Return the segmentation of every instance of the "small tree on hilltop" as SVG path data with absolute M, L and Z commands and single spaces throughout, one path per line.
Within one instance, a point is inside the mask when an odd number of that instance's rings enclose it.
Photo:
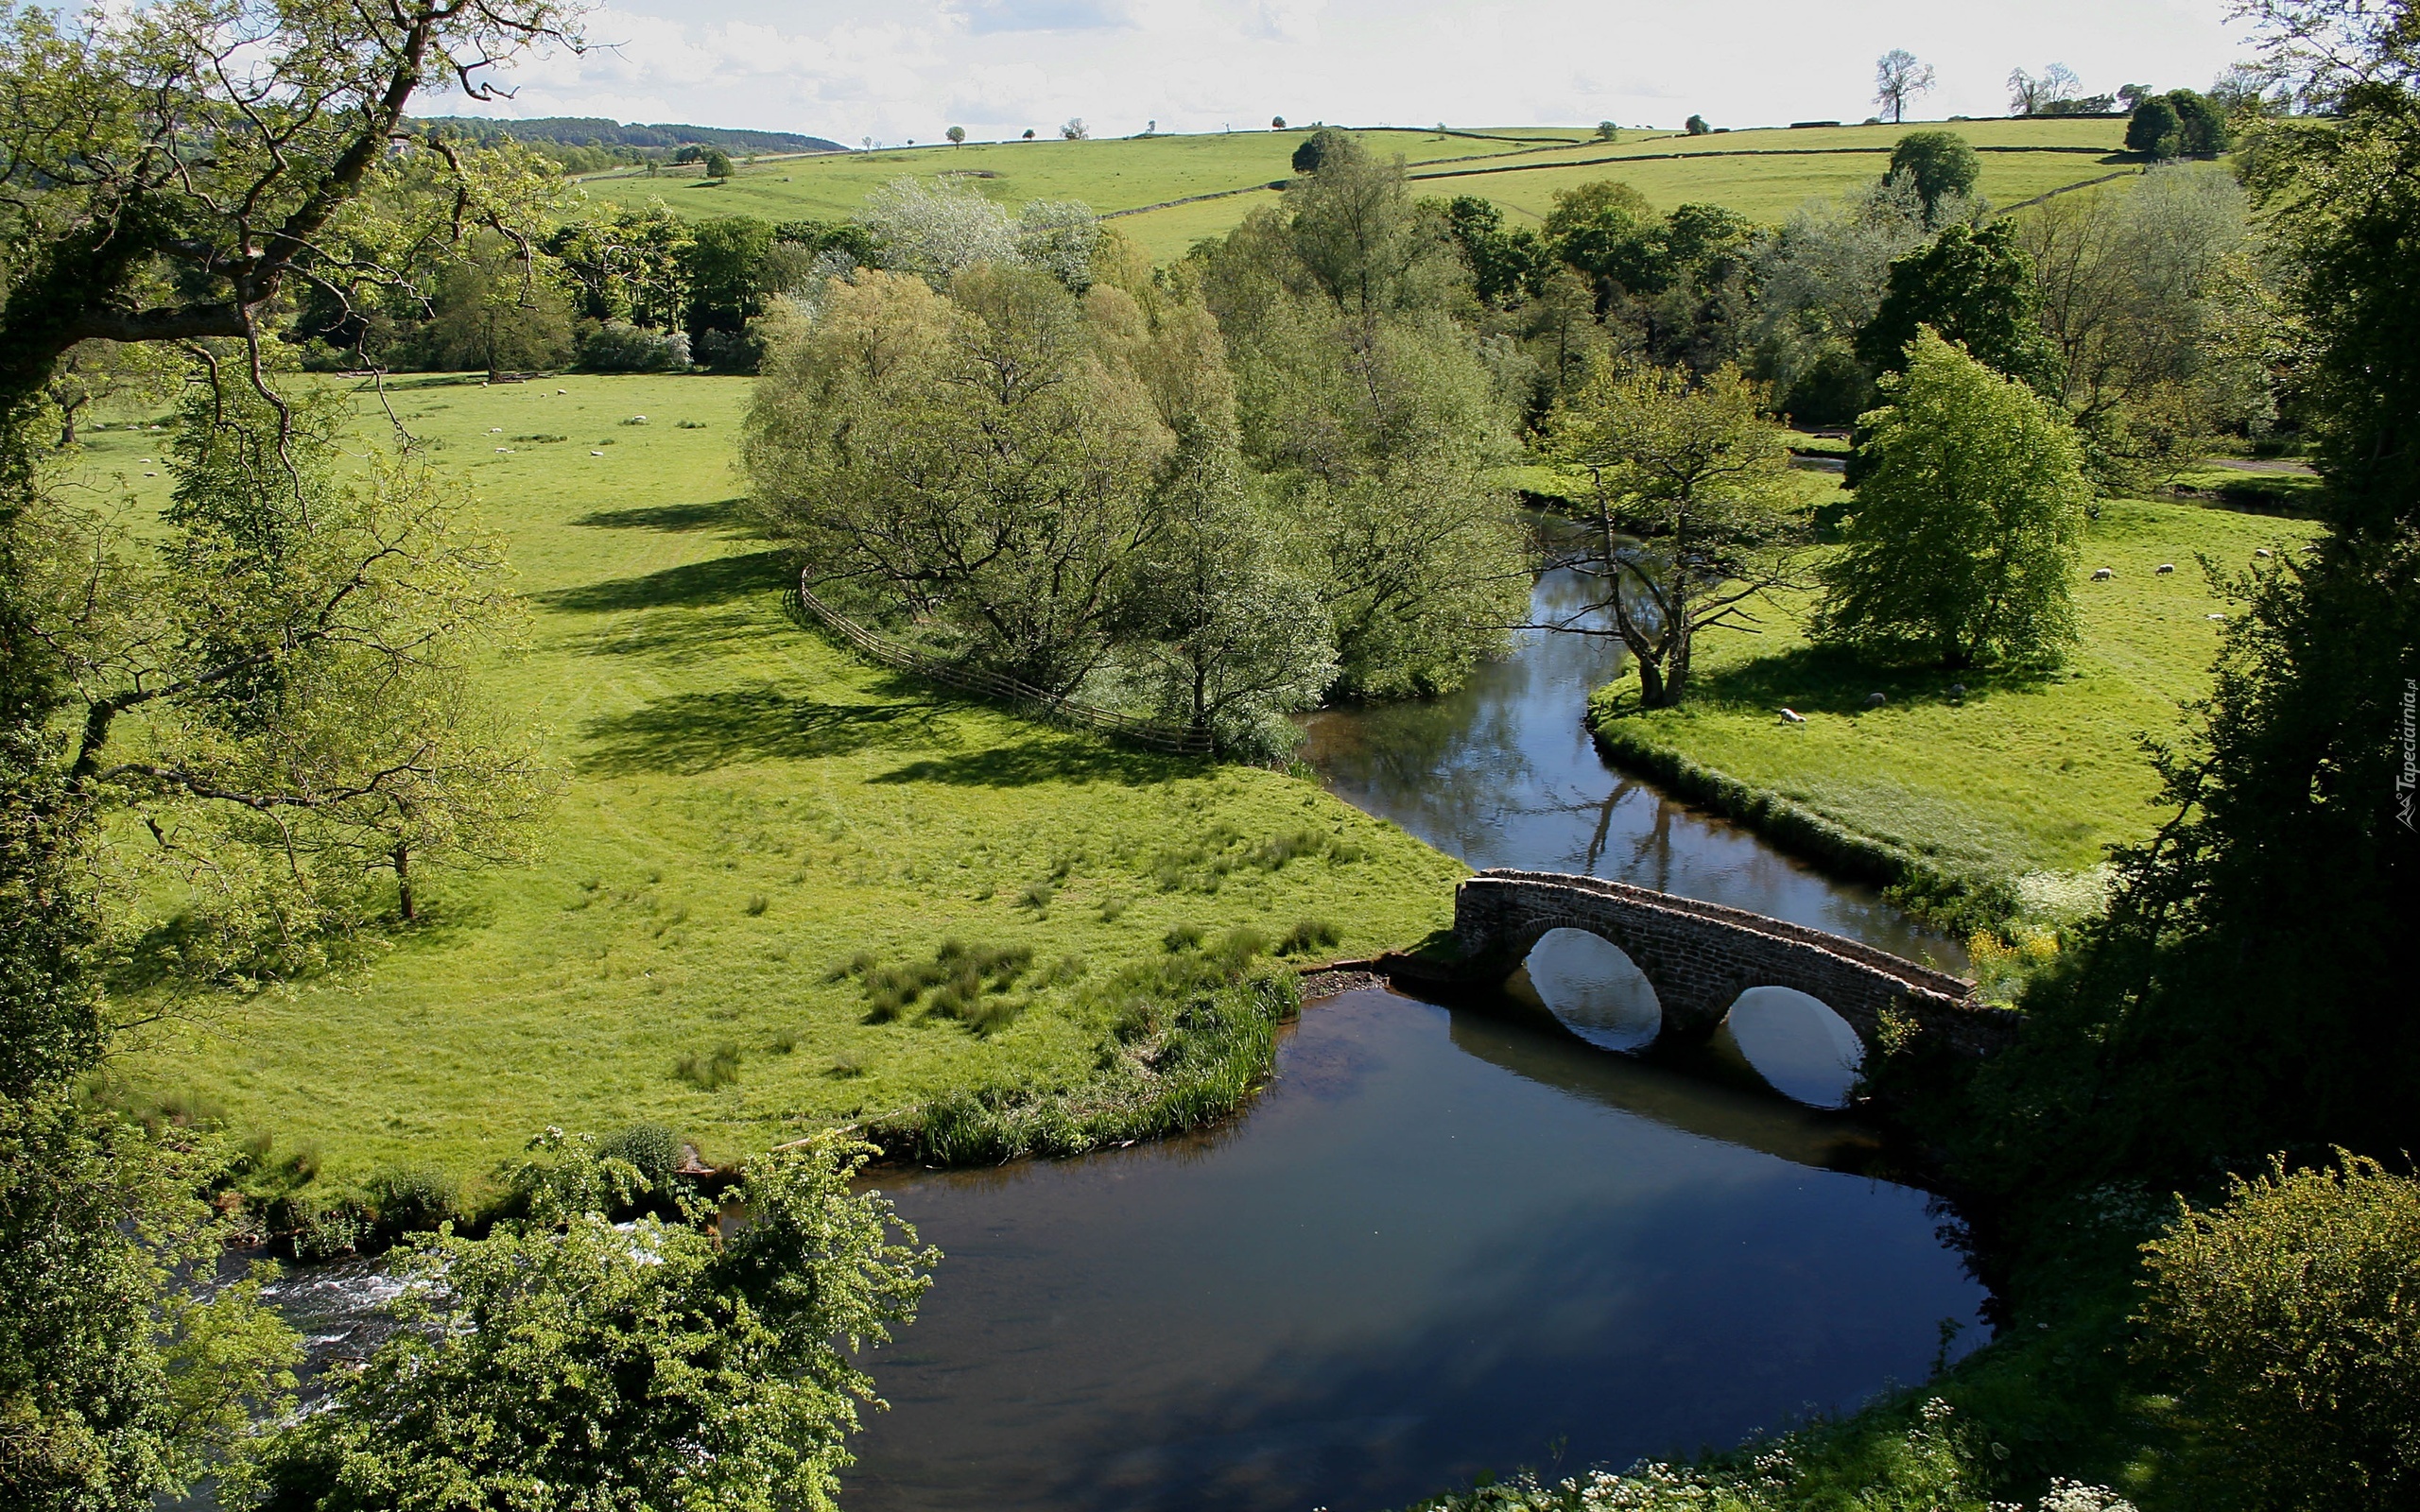
M 1926 328 L 1909 347 L 1907 370 L 1880 381 L 1890 405 L 1861 420 L 1871 432 L 1844 548 L 1819 570 L 1825 593 L 1810 627 L 1818 640 L 1862 645 L 1923 644 L 1946 667 L 1962 668 L 1991 655 L 2018 660 L 2049 658 L 2077 638 L 2071 589 L 2090 492 L 2082 471 L 2082 452 L 2070 428 L 2042 398 Z
M 1607 120 L 1599 122 L 1596 133 L 1599 140 L 1611 142 L 1618 139 L 1618 128 L 1616 122 Z
M 1709 134 L 1712 129 L 1703 115 L 1693 113 L 1687 118 L 1685 128 L 1686 134 L 1691 135 Z
M 1931 65 L 1922 63 L 1907 50 L 1894 48 L 1881 57 L 1876 63 L 1876 103 L 1889 111 L 1893 124 L 1903 121 L 1905 107 L 1915 95 L 1931 90 L 1935 83 L 1935 72 Z
M 947 129 L 945 135 L 948 141 L 954 146 L 962 145 L 966 139 L 967 133 L 963 127 L 953 125 Z
M 1033 129 L 1028 128 L 1024 130 L 1022 134 L 1022 139 L 1028 141 L 1031 141 L 1035 139 L 1036 133 Z
M 1270 128 L 1273 130 L 1283 130 L 1287 129 L 1287 119 L 1281 115 L 1272 116 Z
M 1547 628 L 1619 638 L 1631 652 L 1641 678 L 1641 704 L 1652 708 L 1677 703 L 1687 692 L 1695 634 L 1712 628 L 1754 628 L 1747 601 L 1788 581 L 1805 530 L 1781 427 L 1765 410 L 1766 390 L 1727 365 L 1695 388 L 1684 371 L 1599 365 L 1580 389 L 1557 404 L 1547 420 L 1547 455 L 1590 478 L 1594 528 L 1562 560 L 1596 582 L 1591 604 Z
M 1080 117 L 1068 119 L 1060 129 L 1061 138 L 1069 141 L 1080 141 L 1089 139 L 1089 129 Z
M 1906 133 L 1894 144 L 1888 171 L 1891 176 L 1908 175 L 1921 198 L 1928 218 L 1945 198 L 1969 197 L 1979 176 L 1979 157 L 1960 133 L 1936 129 Z

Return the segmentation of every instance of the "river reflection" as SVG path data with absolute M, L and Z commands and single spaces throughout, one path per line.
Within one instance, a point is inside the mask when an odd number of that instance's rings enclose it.
M 891 1508 L 1369 1508 L 1399 1504 L 1492 1469 L 1545 1463 L 1558 1438 L 1569 1468 L 1722 1443 L 1927 1374 L 1945 1316 L 1971 1323 L 1983 1296 L 1941 1240 L 1924 1194 L 1854 1173 L 1877 1146 L 1858 1125 L 1595 1050 L 1564 1036 L 1370 989 L 1313 1006 L 1282 1049 L 1277 1080 L 1246 1117 L 1211 1137 L 995 1172 L 893 1175 L 880 1183 L 947 1255 L 918 1323 L 870 1363 L 893 1410 L 872 1415 L 842 1500 L 855 1512 Z
M 1337 795 L 1479 868 L 1508 867 L 1603 876 L 1752 911 L 1851 936 L 1948 970 L 1963 970 L 1965 954 L 1954 941 L 1915 925 L 1871 889 L 1831 881 L 1735 826 L 1666 798 L 1650 785 L 1608 767 L 1582 722 L 1588 693 L 1620 669 L 1625 652 L 1609 637 L 1519 631 L 1513 656 L 1480 668 L 1463 691 L 1429 701 L 1321 712 L 1306 717 L 1304 755 Z M 1583 610 L 1587 585 L 1573 572 L 1545 575 L 1532 594 L 1531 622 L 1559 621 Z

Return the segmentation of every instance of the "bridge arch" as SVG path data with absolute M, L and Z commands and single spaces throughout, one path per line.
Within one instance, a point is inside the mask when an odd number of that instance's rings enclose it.
M 1745 991 L 1759 987 L 1785 988 L 1817 999 L 1856 1035 L 1863 1056 L 1877 1050 L 1885 1014 L 1900 1017 L 1970 1053 L 1988 1053 L 2013 1035 L 2015 1015 L 1978 1004 L 1971 983 L 1844 937 L 1741 910 L 1683 898 L 1618 882 L 1575 875 L 1496 869 L 1465 878 L 1457 890 L 1454 936 L 1463 961 L 1502 981 L 1554 930 L 1581 930 L 1616 947 L 1653 988 L 1665 1033 L 1709 1038 Z
M 1620 947 L 1592 932 L 1569 928 L 1547 930 L 1525 956 L 1516 977 L 1525 991 L 1574 1035 L 1608 1050 L 1631 1051 L 1644 1048 L 1662 1034 L 1664 1011 L 1651 981 Z
M 1864 1045 L 1849 1023 L 1819 997 L 1793 988 L 1765 985 L 1748 988 L 1734 1002 L 1715 1032 L 1717 1047 L 1735 1055 L 1770 1086 L 1797 1101 L 1818 1108 L 1845 1107 L 1864 1064 Z

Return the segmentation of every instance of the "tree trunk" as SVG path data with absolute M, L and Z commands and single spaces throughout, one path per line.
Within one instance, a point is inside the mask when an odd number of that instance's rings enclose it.
M 78 439 L 77 415 L 81 405 L 61 405 L 61 430 L 59 445 L 61 450 L 75 445 Z
M 391 852 L 392 866 L 398 880 L 399 909 L 402 919 L 407 923 L 416 921 L 416 909 L 408 869 L 408 852 L 406 845 L 398 844 Z
M 1641 707 L 1646 708 L 1660 708 L 1668 706 L 1671 699 L 1668 691 L 1663 670 L 1654 661 L 1645 658 L 1634 657 L 1641 680 Z

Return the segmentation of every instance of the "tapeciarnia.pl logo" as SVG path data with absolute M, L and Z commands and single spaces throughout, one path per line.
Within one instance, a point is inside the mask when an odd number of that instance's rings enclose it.
M 2395 780 L 2400 821 L 2409 829 L 2420 833 L 2420 826 L 2415 826 L 2415 799 L 2420 798 L 2420 679 L 2406 679 L 2400 708 L 2401 768 Z

